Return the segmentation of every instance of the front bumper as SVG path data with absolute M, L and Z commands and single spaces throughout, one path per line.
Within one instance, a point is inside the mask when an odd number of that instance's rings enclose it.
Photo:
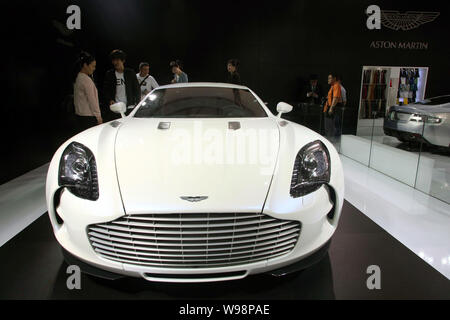
M 310 267 L 319 262 L 325 257 L 328 252 L 331 243 L 331 239 L 318 250 L 312 254 L 305 258 L 301 260 L 284 267 L 267 272 L 269 274 L 276 277 L 280 277 L 300 271 Z M 65 262 L 69 265 L 75 265 L 79 266 L 82 271 L 87 274 L 100 278 L 110 280 L 115 280 L 120 279 L 126 277 L 120 274 L 109 272 L 86 263 L 79 259 L 63 248 L 62 247 L 62 251 Z M 228 277 L 232 275 L 232 273 L 228 273 L 222 274 Z M 211 278 L 211 274 L 209 274 L 207 278 Z M 220 275 L 216 274 L 214 277 L 218 277 Z
M 247 264 L 218 267 L 184 268 L 151 267 L 118 262 L 106 259 L 95 252 L 88 238 L 86 231 L 89 225 L 111 221 L 123 216 L 123 212 L 112 213 L 104 210 L 99 203 L 80 199 L 65 190 L 60 194 L 60 201 L 55 202 L 55 209 L 49 211 L 55 234 L 58 241 L 65 250 L 91 268 L 97 268 L 103 270 L 104 277 L 110 277 L 116 275 L 139 277 L 152 281 L 173 282 L 202 282 L 241 279 L 248 275 L 269 272 L 297 263 L 311 256 L 325 246 L 335 231 L 341 207 L 334 204 L 332 197 L 336 197 L 332 188 L 324 186 L 317 191 L 299 199 L 299 207 L 292 212 L 273 213 L 262 213 L 277 219 L 299 221 L 302 226 L 298 240 L 294 248 L 288 253 L 274 258 Z

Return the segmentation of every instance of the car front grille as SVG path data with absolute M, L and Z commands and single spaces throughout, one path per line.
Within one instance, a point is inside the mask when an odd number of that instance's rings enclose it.
M 87 228 L 88 237 L 93 248 L 103 258 L 115 261 L 134 265 L 156 267 L 185 268 L 218 267 L 251 263 L 284 255 L 292 251 L 298 240 L 301 229 L 301 223 L 297 221 L 275 219 L 267 215 L 256 213 L 184 213 L 180 214 L 144 214 L 124 216 L 110 222 L 91 225 Z

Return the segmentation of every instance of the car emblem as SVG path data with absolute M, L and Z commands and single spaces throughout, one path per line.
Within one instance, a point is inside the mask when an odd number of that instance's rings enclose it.
M 179 197 L 183 200 L 185 200 L 191 202 L 198 202 L 204 200 L 208 198 L 208 196 L 183 196 Z

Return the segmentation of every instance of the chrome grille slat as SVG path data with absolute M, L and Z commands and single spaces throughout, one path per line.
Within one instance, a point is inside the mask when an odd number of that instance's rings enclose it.
M 156 240 L 160 243 L 163 243 L 160 241 L 170 241 L 179 240 L 181 237 L 170 237 L 170 235 L 163 236 L 152 236 L 140 234 L 133 234 L 134 238 L 150 240 Z M 115 235 L 121 237 L 127 236 L 127 234 L 120 232 L 114 230 L 110 231 L 106 228 L 101 229 L 99 228 L 91 228 L 90 230 L 105 234 L 106 235 Z M 198 241 L 205 240 L 208 238 L 214 240 L 230 239 L 231 231 L 229 235 L 218 236 L 210 237 L 206 236 L 196 237 L 189 237 L 189 241 Z M 252 233 L 248 233 L 236 236 L 234 238 L 243 238 L 255 236 L 258 234 L 258 232 L 254 232 Z M 269 234 L 279 231 L 277 230 L 270 230 L 271 229 L 259 233 L 260 234 Z M 282 230 L 288 230 L 297 227 L 294 225 L 289 225 L 282 228 Z
M 240 250 L 236 250 L 232 253 L 228 253 L 229 249 L 214 250 L 217 251 L 226 251 L 226 253 L 207 253 L 208 257 L 229 256 L 236 254 L 242 254 L 248 252 L 255 252 L 266 251 L 269 249 L 266 247 L 272 244 L 266 244 L 257 247 L 253 246 L 250 246 L 251 250 L 244 250 L 248 248 L 240 248 Z M 172 257 L 174 254 L 169 252 L 163 253 L 157 250 L 152 253 L 148 250 L 137 251 L 136 248 L 136 252 L 132 246 L 130 251 L 125 248 L 121 248 L 115 245 L 115 252 L 120 253 L 134 253 L 134 254 L 138 253 L 139 255 L 157 257 Z M 184 250 L 184 257 L 205 257 L 205 251 L 201 250 L 189 251 Z M 298 239 L 290 239 L 279 243 L 273 248 L 276 248 L 290 244 L 295 243 Z M 106 250 L 110 250 L 108 245 L 100 243 L 96 241 L 92 241 L 92 244 L 97 248 Z
M 88 238 L 95 252 L 106 259 L 124 263 L 145 266 L 172 267 L 177 268 L 216 267 L 250 263 L 269 259 L 286 254 L 293 250 L 298 240 L 301 229 L 301 223 L 297 221 L 278 219 L 259 213 L 175 213 L 173 214 L 158 214 L 128 215 L 109 222 L 101 223 L 88 226 L 87 231 Z
M 152 231 L 147 228 L 129 228 L 121 226 L 118 226 L 114 224 L 109 225 L 100 225 L 98 226 L 113 230 L 128 232 L 129 230 L 134 233 L 143 233 L 150 234 L 154 233 L 159 234 L 180 234 L 181 231 L 183 235 L 191 234 L 196 235 L 200 232 L 210 234 L 217 234 L 224 233 L 224 230 L 208 230 L 212 227 L 208 227 L 202 228 L 206 230 L 186 231 L 181 228 L 172 227 L 168 228 L 151 227 Z M 275 223 L 268 223 L 264 224 L 259 227 L 248 227 L 237 229 L 233 232 L 243 232 L 270 228 L 275 227 L 279 227 L 290 223 L 292 222 L 277 222 Z M 167 229 L 174 229 L 171 231 Z
M 174 222 L 179 220 L 169 217 L 157 217 L 153 218 L 145 215 L 139 216 L 141 215 L 131 215 L 127 216 L 130 220 L 147 221 L 167 221 Z M 229 216 L 225 215 L 223 216 L 206 218 L 204 221 L 208 220 L 209 221 L 232 220 L 235 220 L 234 216 Z M 244 215 L 236 217 L 237 220 L 246 219 L 259 219 L 259 217 L 264 215 L 256 214 L 258 215 L 252 214 L 254 215 L 246 214 L 248 215 Z M 202 219 L 189 217 L 190 215 L 189 213 L 187 214 L 182 214 L 188 216 L 188 217 L 182 217 L 181 220 L 184 221 L 203 221 L 201 220 Z M 168 215 L 164 214 L 163 216 L 170 216 L 170 214 Z
M 136 265 L 154 267 L 159 267 L 182 268 L 186 268 L 209 267 L 220 267 L 225 265 L 229 266 L 230 265 L 236 265 L 259 261 L 277 257 L 281 256 L 290 252 L 293 249 L 290 249 L 285 251 L 281 251 L 269 257 L 262 257 L 257 260 L 249 261 L 245 259 L 240 259 L 226 264 L 218 262 L 219 263 L 198 264 L 200 263 L 185 263 L 182 265 L 175 263 L 156 263 L 138 262 L 134 260 L 131 260 L 123 258 L 119 258 L 112 256 L 103 255 L 103 257 L 118 262 Z
M 219 261 L 225 261 L 239 259 L 245 259 L 249 258 L 253 256 L 257 257 L 258 256 L 271 256 L 275 252 L 283 251 L 291 249 L 295 246 L 291 244 L 281 247 L 277 250 L 272 250 L 272 249 L 254 255 L 250 254 L 244 254 L 240 256 L 237 255 L 234 257 L 229 258 L 227 255 L 222 258 L 208 258 L 208 262 Z M 171 259 L 165 258 L 161 258 L 161 262 L 176 262 L 181 264 L 184 262 L 206 262 L 206 260 L 202 258 L 194 259 L 196 258 L 174 257 Z M 113 255 L 120 258 L 120 257 L 128 259 L 135 259 L 133 252 L 129 254 L 123 253 L 118 253 L 98 248 L 94 251 L 109 255 Z M 144 261 L 153 261 L 156 260 L 149 257 L 143 257 L 141 256 L 139 260 Z
M 154 243 L 150 241 L 143 241 L 117 237 L 109 237 L 103 234 L 95 232 L 89 232 L 90 239 L 105 240 L 111 240 L 115 241 L 116 245 L 119 246 L 124 243 L 133 243 L 137 245 L 154 245 Z M 252 243 L 256 241 L 253 239 L 249 239 L 245 240 L 236 240 L 232 242 L 228 241 L 224 242 L 219 242 L 209 243 L 209 247 L 229 246 L 232 244 L 236 245 Z M 298 231 L 292 227 L 291 229 L 280 233 L 280 237 L 289 236 L 298 236 Z M 160 242 L 160 247 L 180 247 L 180 243 L 164 242 Z M 259 240 L 263 242 L 277 237 L 279 233 L 274 233 L 276 234 L 268 235 L 263 237 L 259 237 Z M 197 242 L 195 243 L 184 243 L 183 246 L 186 247 L 196 246 L 203 245 L 203 242 Z
M 140 227 L 146 227 L 155 228 L 153 227 L 162 228 L 174 228 L 177 224 L 173 224 L 161 223 L 151 224 L 139 222 L 117 221 L 119 222 L 113 222 L 114 225 L 120 225 Z M 241 222 L 221 223 L 215 223 L 213 227 L 215 228 L 224 227 L 242 226 L 245 225 L 259 224 L 260 222 L 260 219 L 256 220 L 246 221 Z M 186 224 L 181 227 L 189 229 L 192 228 L 205 228 L 205 224 Z M 275 219 L 266 219 L 261 221 L 262 222 L 272 222 L 277 220 Z M 182 220 L 177 221 L 178 225 Z

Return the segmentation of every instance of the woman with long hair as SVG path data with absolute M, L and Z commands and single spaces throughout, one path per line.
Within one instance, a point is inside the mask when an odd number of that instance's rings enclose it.
M 75 112 L 79 126 L 79 129 L 82 131 L 90 127 L 103 123 L 99 103 L 98 92 L 94 82 L 93 83 L 92 76 L 96 67 L 96 62 L 95 57 L 86 52 L 81 52 L 77 63 L 78 73 L 74 85 L 74 100 Z

